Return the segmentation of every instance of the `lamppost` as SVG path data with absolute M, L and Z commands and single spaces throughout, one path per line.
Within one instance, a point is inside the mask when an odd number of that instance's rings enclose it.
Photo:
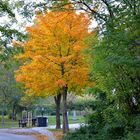
M 42 118 L 44 113 L 44 108 L 42 106 L 41 111 L 41 112 Z
M 35 109 L 35 117 L 37 117 L 39 113 L 40 110 L 38 106 L 36 106 Z

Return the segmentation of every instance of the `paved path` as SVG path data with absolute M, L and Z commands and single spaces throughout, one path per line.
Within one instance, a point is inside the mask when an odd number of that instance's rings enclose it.
M 55 129 L 55 125 L 51 125 L 53 126 L 45 127 L 41 127 L 27 128 L 23 129 L 25 128 L 11 129 L 0 129 L 0 140 L 35 140 L 37 139 L 31 136 L 28 136 L 34 133 L 39 133 L 43 135 L 46 135 L 48 138 L 48 140 L 55 140 L 55 139 L 52 132 L 46 129 Z M 70 129 L 76 129 L 80 127 L 81 125 L 85 125 L 84 124 L 80 124 L 76 123 L 78 124 L 71 124 L 69 125 Z M 23 134 L 21 133 L 26 134 L 30 134 L 28 135 L 16 135 L 19 134 Z
M 33 137 L 28 135 L 37 134 L 37 133 L 39 134 L 46 135 L 48 138 L 48 140 L 55 140 L 54 135 L 53 137 L 53 133 L 46 129 L 46 126 L 45 128 L 43 127 L 37 127 L 33 128 L 27 128 L 11 129 L 0 129 L 0 140 L 37 140 Z M 23 135 L 18 135 L 18 134 L 22 134 Z
M 46 135 L 48 138 L 48 140 L 55 140 L 55 139 L 52 132 L 46 129 L 46 127 L 34 127 L 36 128 L 32 128 L 32 130 L 38 132 L 43 135 Z
M 0 132 L 0 140 L 37 140 L 37 139 L 31 136 L 19 135 L 15 134 L 5 133 L 1 132 L 3 133 Z

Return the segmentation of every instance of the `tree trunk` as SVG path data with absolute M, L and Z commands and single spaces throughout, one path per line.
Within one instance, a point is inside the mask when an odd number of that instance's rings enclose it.
M 58 95 L 54 97 L 55 102 L 56 106 L 56 129 L 61 129 L 61 124 L 60 111 L 61 95 L 62 94 L 58 94 Z
M 12 114 L 12 119 L 14 122 L 15 118 L 15 105 L 13 105 Z
M 63 99 L 63 133 L 67 133 L 69 130 L 68 120 L 67 111 L 67 87 L 63 87 L 63 93 L 62 91 Z

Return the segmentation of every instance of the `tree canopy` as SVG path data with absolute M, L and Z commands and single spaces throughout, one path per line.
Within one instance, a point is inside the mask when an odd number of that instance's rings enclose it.
M 89 34 L 88 30 L 89 20 L 87 16 L 83 14 L 76 14 L 75 11 L 67 11 L 63 12 L 49 12 L 42 16 L 42 15 L 37 16 L 36 24 L 31 27 L 27 28 L 28 33 L 29 37 L 28 41 L 22 44 L 24 49 L 24 53 L 16 57 L 26 59 L 25 63 L 20 68 L 17 72 L 16 81 L 23 82 L 28 89 L 28 92 L 39 94 L 41 93 L 46 94 L 50 93 L 55 94 L 57 90 L 62 87 L 68 85 L 69 90 L 76 89 L 76 87 L 80 86 L 80 88 L 86 85 L 88 82 L 89 67 L 87 58 L 82 51 L 87 47 L 84 43 L 84 38 L 88 36 Z

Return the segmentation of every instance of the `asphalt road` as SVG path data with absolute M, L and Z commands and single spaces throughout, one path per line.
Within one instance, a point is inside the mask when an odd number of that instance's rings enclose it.
M 7 133 L 1 133 L 0 131 L 0 140 L 35 140 L 37 139 L 31 136 L 20 135 Z

